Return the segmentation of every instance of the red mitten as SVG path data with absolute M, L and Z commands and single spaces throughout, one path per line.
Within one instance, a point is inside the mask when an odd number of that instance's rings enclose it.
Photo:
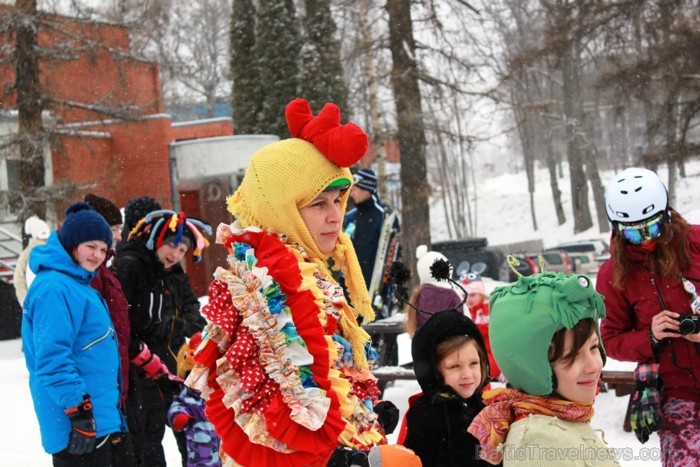
M 177 413 L 174 417 L 171 425 L 174 431 L 182 431 L 190 422 L 190 420 L 194 420 L 194 418 L 186 414 L 182 413 Z

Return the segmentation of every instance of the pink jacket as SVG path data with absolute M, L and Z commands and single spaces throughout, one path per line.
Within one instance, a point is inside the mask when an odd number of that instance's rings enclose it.
M 654 359 L 650 337 L 650 327 L 653 316 L 662 311 L 662 302 L 666 309 L 680 313 L 691 313 L 690 296 L 684 289 L 680 280 L 674 282 L 660 277 L 646 266 L 647 252 L 637 245 L 627 245 L 626 252 L 633 261 L 623 290 L 614 289 L 612 282 L 613 274 L 616 264 L 612 258 L 603 264 L 598 274 L 596 289 L 604 298 L 607 315 L 601 324 L 601 335 L 607 355 L 621 361 L 645 362 Z M 673 397 L 700 402 L 700 352 L 694 344 L 682 338 L 674 338 L 663 341 L 660 348 L 660 375 L 664 383 L 663 398 Z M 692 266 L 682 274 L 693 283 L 700 292 L 700 226 L 693 226 L 689 235 Z

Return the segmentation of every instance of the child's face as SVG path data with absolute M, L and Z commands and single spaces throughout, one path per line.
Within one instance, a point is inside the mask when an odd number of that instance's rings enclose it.
M 467 298 L 467 299 L 466 303 L 469 308 L 473 308 L 475 306 L 479 304 L 483 301 L 483 295 L 478 293 L 470 293 Z
M 556 392 L 565 399 L 576 402 L 592 404 L 596 396 L 597 386 L 603 366 L 603 361 L 599 347 L 599 338 L 596 333 L 592 333 L 588 340 L 578 351 L 574 360 L 569 367 L 561 358 L 551 363 L 557 382 Z M 567 330 L 564 340 L 564 356 L 569 353 L 572 346 L 573 336 L 571 332 Z
M 166 241 L 163 245 L 156 250 L 156 254 L 159 260 L 163 265 L 166 271 L 170 270 L 175 265 L 180 262 L 187 252 L 189 248 L 188 244 L 182 240 L 177 247 L 174 243 Z
M 440 362 L 438 369 L 442 375 L 445 384 L 450 387 L 461 397 L 466 399 L 472 396 L 479 387 L 481 382 L 481 369 L 480 360 L 475 341 L 469 341 L 456 350 L 446 355 L 444 359 Z

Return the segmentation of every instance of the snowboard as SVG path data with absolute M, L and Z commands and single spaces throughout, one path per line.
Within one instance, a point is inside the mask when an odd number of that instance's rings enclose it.
M 388 305 L 386 293 L 389 286 L 389 273 L 391 265 L 398 257 L 399 249 L 399 239 L 400 233 L 395 226 L 397 222 L 397 215 L 395 210 L 385 214 L 380 235 L 370 283 L 368 289 L 372 305 L 380 318 L 384 318 L 388 316 L 382 316 L 382 309 L 384 305 Z

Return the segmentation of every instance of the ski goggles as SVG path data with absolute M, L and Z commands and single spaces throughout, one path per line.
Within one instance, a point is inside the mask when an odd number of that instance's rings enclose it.
M 634 244 L 639 244 L 644 241 L 656 239 L 660 236 L 662 228 L 664 224 L 664 216 L 662 212 L 659 215 L 640 223 L 632 224 L 618 223 L 618 229 L 623 235 L 626 240 Z

